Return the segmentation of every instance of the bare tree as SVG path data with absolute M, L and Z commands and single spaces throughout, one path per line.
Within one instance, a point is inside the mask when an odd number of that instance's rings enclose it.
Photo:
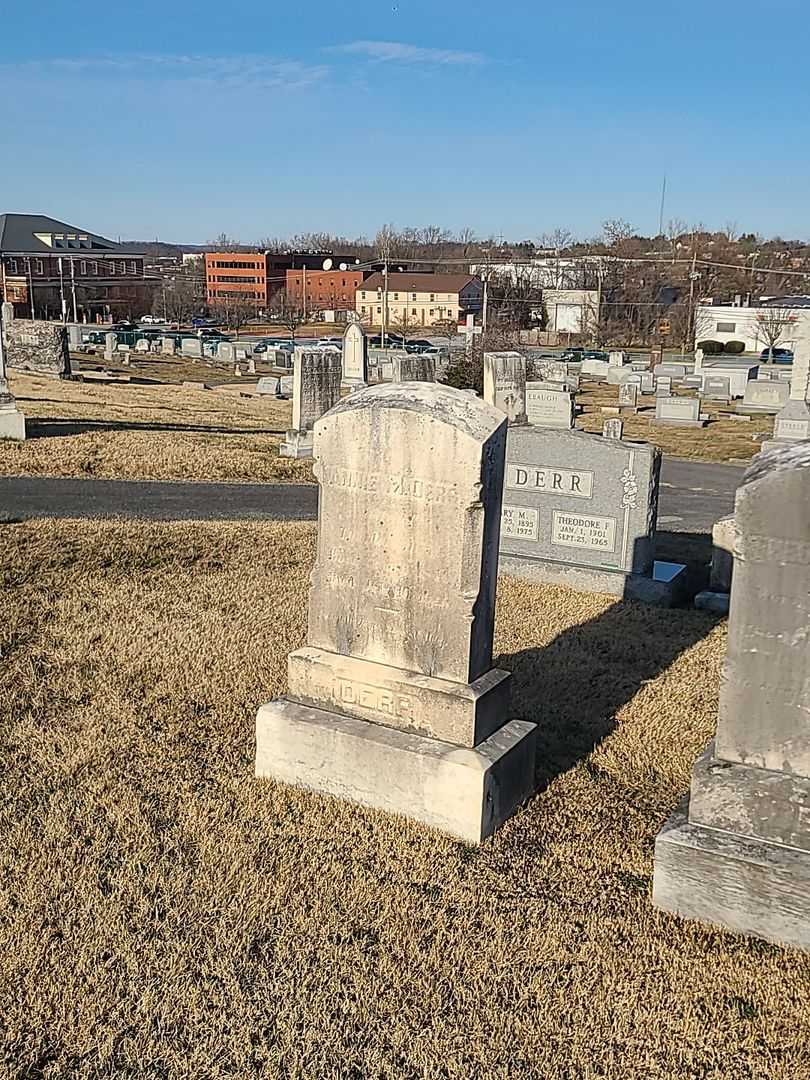
M 725 239 L 729 244 L 735 243 L 740 235 L 737 222 L 732 220 L 726 222 L 722 228 L 721 233 Z
M 606 244 L 611 247 L 617 247 L 631 238 L 635 235 L 635 227 L 623 219 L 610 219 L 603 222 L 603 236 Z
M 759 310 L 755 316 L 755 320 L 757 328 L 757 335 L 766 343 L 768 351 L 767 362 L 773 363 L 773 350 L 783 338 L 785 330 L 796 322 L 796 316 L 789 309 L 781 307 L 767 307 Z
M 274 316 L 277 320 L 289 333 L 294 345 L 297 329 L 309 320 L 301 298 L 294 293 L 284 289 L 276 297 Z
M 238 335 L 240 329 L 256 316 L 258 308 L 257 298 L 242 294 L 218 296 L 210 302 L 209 306 L 219 320 Z
M 223 231 L 219 234 L 211 241 L 209 246 L 215 250 L 222 251 L 236 251 L 241 250 L 242 245 Z
M 540 243 L 543 248 L 551 249 L 558 255 L 572 245 L 574 238 L 572 232 L 568 229 L 562 226 L 557 226 L 540 237 Z
M 454 318 L 443 318 L 433 323 L 431 330 L 432 333 L 447 340 L 447 350 L 449 355 L 451 351 L 453 342 L 458 334 L 458 321 Z
M 674 265 L 679 244 L 681 237 L 685 235 L 688 227 L 685 221 L 675 218 L 668 221 L 666 227 L 666 237 L 670 245 L 673 265 Z
M 202 278 L 186 272 L 179 273 L 172 278 L 162 280 L 160 288 L 156 290 L 153 299 L 153 312 L 162 316 L 170 322 L 185 323 L 202 307 L 205 301 L 205 292 Z

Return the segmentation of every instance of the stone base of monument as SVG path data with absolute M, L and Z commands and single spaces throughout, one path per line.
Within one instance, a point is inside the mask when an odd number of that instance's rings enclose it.
M 407 817 L 476 845 L 489 836 L 534 793 L 536 724 L 512 719 L 475 747 L 465 747 L 280 698 L 260 706 L 256 723 L 256 774 Z
M 24 414 L 17 409 L 16 404 L 0 403 L 0 439 L 19 441 L 24 441 L 26 437 Z
M 279 445 L 279 455 L 291 458 L 311 458 L 313 454 L 313 431 L 307 431 L 287 430 L 285 441 Z
M 692 918 L 740 933 L 755 935 L 776 943 L 810 949 L 810 853 L 692 824 L 688 819 L 688 802 L 669 818 L 655 841 L 653 903 L 658 908 L 686 918 Z
M 810 803 L 810 779 L 717 758 L 713 741 L 695 763 L 689 795 L 658 834 L 655 847 L 653 901 L 661 909 L 781 943 L 810 949 L 810 856 L 807 834 L 803 830 L 803 812 Z
M 656 426 L 675 426 L 689 428 L 706 428 L 709 419 L 703 417 L 697 420 L 677 419 L 669 419 L 656 417 L 651 419 L 650 423 Z
M 688 572 L 685 564 L 656 561 L 650 576 L 574 566 L 501 553 L 499 561 L 499 572 L 539 583 L 562 585 L 579 591 L 603 594 L 663 607 L 670 607 L 687 600 Z

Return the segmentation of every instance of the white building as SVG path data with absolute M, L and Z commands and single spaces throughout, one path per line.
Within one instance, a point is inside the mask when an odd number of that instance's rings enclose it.
M 599 293 L 595 290 L 571 289 L 543 289 L 543 302 L 547 315 L 546 330 L 558 333 L 587 333 L 598 321 Z
M 695 343 L 704 340 L 713 340 L 725 343 L 734 340 L 744 342 L 746 352 L 758 353 L 770 346 L 795 350 L 800 343 L 810 341 L 810 298 L 789 297 L 778 305 L 766 303 L 748 307 L 730 305 L 716 306 L 698 304 L 695 313 Z M 796 306 L 791 305 L 789 301 L 794 301 Z

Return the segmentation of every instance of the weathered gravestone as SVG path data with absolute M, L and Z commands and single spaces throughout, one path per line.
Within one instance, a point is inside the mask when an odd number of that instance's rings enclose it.
M 16 401 L 9 388 L 6 373 L 4 336 L 6 331 L 6 324 L 0 318 L 0 439 L 7 439 L 17 441 L 25 441 L 25 421 L 24 414 L 18 409 Z
M 720 360 L 708 362 L 704 361 L 701 374 L 704 378 L 709 375 L 726 377 L 729 381 L 730 398 L 743 398 L 749 382 L 757 379 L 759 363 L 744 359 L 735 359 L 731 357 L 725 357 Z
M 406 382 L 435 382 L 435 360 L 431 355 L 402 353 L 391 353 L 391 371 L 392 381 L 397 383 Z
M 222 341 L 218 343 L 216 355 L 218 360 L 229 366 L 235 362 L 236 356 L 233 344 L 230 342 Z
M 345 398 L 315 425 L 315 473 L 320 485 L 317 555 L 311 578 L 307 645 L 288 656 L 289 697 L 262 705 L 257 716 L 256 773 L 405 815 L 476 843 L 494 831 L 534 789 L 535 725 L 508 719 L 509 673 L 491 668 L 506 417 L 472 395 L 437 384 L 377 385 Z
M 729 403 L 730 399 L 730 387 L 729 378 L 726 376 L 705 374 L 702 379 L 702 394 L 705 399 L 718 402 Z
M 526 378 L 526 358 L 518 352 L 484 352 L 483 357 L 483 398 L 489 405 L 506 414 L 509 424 L 523 424 L 527 423 L 526 404 L 527 383 Z
M 664 425 L 688 427 L 705 427 L 706 421 L 701 416 L 699 399 L 695 398 L 669 396 L 657 398 L 654 423 Z
M 623 435 L 623 430 L 624 424 L 623 420 L 616 418 L 609 418 L 603 422 L 602 437 L 606 438 L 622 440 Z
M 655 393 L 655 377 L 651 371 L 645 371 L 640 373 L 640 387 L 641 393 L 646 395 Z
M 621 367 L 629 362 L 629 356 L 624 350 L 615 350 L 609 352 L 609 365 L 612 367 Z
M 810 347 L 805 347 L 801 352 L 797 350 L 794 360 L 788 401 L 776 416 L 774 422 L 774 439 L 762 443 L 762 450 L 776 449 L 786 447 L 796 442 L 810 439 L 810 407 L 807 399 L 810 392 Z
M 111 331 L 104 334 L 105 345 L 104 356 L 105 361 L 112 361 L 117 348 L 117 335 Z
M 660 376 L 655 381 L 655 394 L 656 398 L 672 396 L 672 378 L 669 376 Z
M 4 327 L 7 368 L 58 378 L 70 378 L 71 370 L 67 331 L 62 323 L 15 319 Z
M 176 338 L 168 336 L 163 336 L 160 340 L 160 350 L 163 355 L 169 355 L 174 356 L 176 353 Z
M 258 379 L 256 386 L 255 393 L 260 396 L 281 396 L 281 380 L 276 376 L 263 376 Z
M 298 349 L 296 353 L 293 380 L 293 402 L 292 429 L 287 431 L 286 441 L 280 445 L 279 452 L 281 456 L 296 458 L 311 457 L 313 453 L 313 429 L 315 422 L 340 400 L 342 369 L 340 352 L 334 349 L 308 350 Z
M 618 404 L 621 409 L 634 412 L 638 412 L 638 396 L 639 390 L 637 384 L 626 382 L 618 386 Z
M 68 346 L 70 350 L 79 351 L 82 347 L 82 328 L 81 324 L 75 323 L 67 324 L 68 340 Z
M 735 510 L 737 537 L 731 595 L 728 648 L 722 677 L 716 737 L 694 767 L 689 799 L 666 823 L 656 840 L 653 903 L 666 910 L 799 948 L 810 949 L 810 651 L 806 646 L 810 615 L 810 445 L 799 445 L 757 457 L 737 491 Z
M 201 339 L 194 337 L 183 337 L 181 340 L 181 355 L 193 358 L 201 358 L 203 354 L 202 342 Z
M 788 383 L 776 380 L 758 378 L 747 383 L 743 399 L 737 407 L 740 412 L 769 413 L 776 414 L 787 404 L 790 394 L 790 388 Z
M 354 388 L 361 388 L 368 384 L 368 343 L 364 330 L 359 322 L 350 322 L 343 336 L 342 349 L 342 359 L 343 381 Z
M 150 341 L 146 338 L 140 338 L 136 341 L 134 351 L 141 353 L 148 353 L 150 350 Z
M 608 361 L 601 360 L 597 358 L 587 358 L 582 361 L 580 372 L 581 377 L 596 381 L 607 380 L 610 368 Z
M 684 364 L 668 363 L 662 363 L 656 365 L 653 372 L 656 377 L 664 376 L 669 377 L 673 380 L 682 380 L 686 374 L 686 368 Z
M 574 421 L 574 395 L 567 390 L 553 389 L 535 382 L 528 382 L 526 386 L 526 406 L 528 423 L 535 426 L 549 428 L 572 429 Z
M 649 444 L 626 442 L 576 431 L 562 432 L 529 427 L 509 429 L 500 550 L 500 570 L 519 577 L 668 605 L 685 582 L 684 568 L 679 564 L 654 564 L 654 554 L 660 463 L 660 452 Z

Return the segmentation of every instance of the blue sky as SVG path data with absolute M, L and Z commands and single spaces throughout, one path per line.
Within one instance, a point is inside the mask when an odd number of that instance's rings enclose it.
M 206 243 L 222 230 L 248 244 L 264 236 L 315 230 L 372 235 L 381 224 L 471 226 L 479 234 L 532 239 L 560 224 L 582 237 L 595 235 L 606 217 L 625 217 L 644 233 L 657 230 L 662 176 L 668 176 L 667 216 L 718 228 L 730 220 L 747 230 L 807 238 L 808 128 L 810 17 L 806 0 L 645 2 L 589 0 L 449 4 L 404 0 L 360 4 L 329 0 L 279 4 L 269 0 L 171 0 L 46 2 L 10 5 L 4 14 L 0 90 L 4 104 L 0 153 L 0 211 L 43 212 L 114 237 Z

